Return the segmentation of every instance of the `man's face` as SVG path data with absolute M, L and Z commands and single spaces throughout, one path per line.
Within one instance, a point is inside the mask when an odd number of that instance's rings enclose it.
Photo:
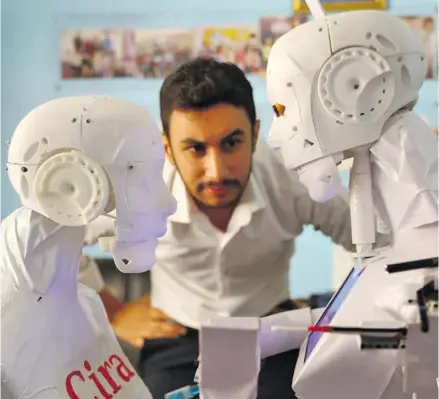
M 174 110 L 171 115 L 169 126 L 169 139 L 163 135 L 167 157 L 169 161 L 176 166 L 189 193 L 194 199 L 198 205 L 213 208 L 225 208 L 235 206 L 246 186 L 251 171 L 252 157 L 258 136 L 259 122 L 253 127 L 244 109 L 226 104 L 219 104 L 202 111 L 187 110 Z

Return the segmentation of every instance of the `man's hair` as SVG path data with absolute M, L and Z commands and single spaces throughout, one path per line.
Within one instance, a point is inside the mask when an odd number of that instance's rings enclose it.
M 434 19 L 431 17 L 427 17 L 423 19 L 423 21 L 422 25 L 425 26 L 428 24 L 434 24 Z
M 252 125 L 256 124 L 256 113 L 253 95 L 253 90 L 243 71 L 236 64 L 219 62 L 210 58 L 198 58 L 182 65 L 165 79 L 160 91 L 160 98 L 161 118 L 164 134 L 169 136 L 169 124 L 172 111 L 177 110 L 204 110 L 219 104 L 227 104 L 243 108 L 246 112 Z

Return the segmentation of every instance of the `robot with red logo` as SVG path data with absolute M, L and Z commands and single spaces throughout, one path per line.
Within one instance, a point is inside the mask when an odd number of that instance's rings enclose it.
M 102 248 L 111 251 L 117 268 L 125 273 L 145 272 L 154 264 L 156 241 L 165 233 L 167 217 L 175 211 L 175 201 L 161 177 L 165 156 L 158 127 L 146 109 L 129 102 L 108 97 L 74 97 L 53 100 L 38 106 L 20 122 L 10 142 L 7 167 L 11 182 L 23 205 L 4 219 L 1 224 L 1 298 L 2 346 L 1 376 L 2 397 L 8 399 L 152 399 L 151 395 L 120 348 L 97 293 L 78 282 L 78 267 L 82 253 L 86 225 L 103 215 L 113 218 L 115 237 L 102 238 Z M 117 216 L 109 215 L 113 210 Z
M 340 193 L 342 185 L 337 166 L 346 159 L 353 159 L 349 185 L 353 241 L 357 249 L 356 264 L 324 310 L 301 309 L 264 318 L 219 319 L 209 320 L 201 330 L 200 363 L 198 378 L 201 399 L 257 399 L 257 375 L 262 357 L 301 347 L 292 383 L 295 394 L 300 399 L 312 399 L 323 397 L 345 399 L 437 399 L 438 355 L 437 267 L 438 262 L 438 141 L 432 130 L 413 110 L 426 74 L 426 60 L 417 37 L 403 21 L 387 13 L 374 11 L 353 11 L 326 17 L 319 2 L 308 0 L 308 4 L 315 18 L 285 34 L 275 42 L 270 52 L 267 68 L 267 90 L 275 114 L 268 140 L 273 149 L 279 152 L 289 170 L 298 174 L 314 201 L 323 202 Z M 391 236 L 391 244 L 383 248 L 375 248 L 378 219 Z

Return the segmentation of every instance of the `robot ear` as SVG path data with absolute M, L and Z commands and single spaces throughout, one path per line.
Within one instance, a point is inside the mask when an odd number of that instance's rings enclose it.
M 33 191 L 40 208 L 45 216 L 63 226 L 82 226 L 91 222 L 99 216 L 105 213 L 107 209 L 112 207 L 111 200 L 111 184 L 104 168 L 98 163 L 79 151 L 68 149 L 51 156 L 41 164 L 35 174 L 33 185 Z

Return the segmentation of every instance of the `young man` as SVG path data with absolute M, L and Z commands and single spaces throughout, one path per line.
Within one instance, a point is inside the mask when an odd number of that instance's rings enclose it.
M 281 161 L 265 144 L 259 142 L 259 122 L 256 117 L 252 87 L 242 71 L 237 66 L 208 59 L 198 59 L 183 65 L 167 77 L 160 91 L 160 101 L 164 143 L 168 160 L 163 174 L 178 203 L 177 212 L 168 219 L 168 231 L 159 242 L 156 254 L 157 262 L 151 271 L 152 287 L 151 304 L 185 329 L 177 338 L 146 340 L 141 351 L 140 373 L 156 399 L 162 399 L 167 392 L 192 383 L 197 366 L 198 350 L 198 329 L 203 321 L 212 316 L 224 315 L 237 316 L 261 316 L 293 308 L 289 295 L 288 273 L 295 239 L 302 231 L 304 225 L 311 224 L 346 248 L 352 249 L 349 207 L 340 197 L 321 205 L 312 201 L 294 173 L 288 172 Z M 290 386 L 298 351 L 292 351 L 265 359 L 259 377 L 258 399 L 290 399 L 295 397 Z

